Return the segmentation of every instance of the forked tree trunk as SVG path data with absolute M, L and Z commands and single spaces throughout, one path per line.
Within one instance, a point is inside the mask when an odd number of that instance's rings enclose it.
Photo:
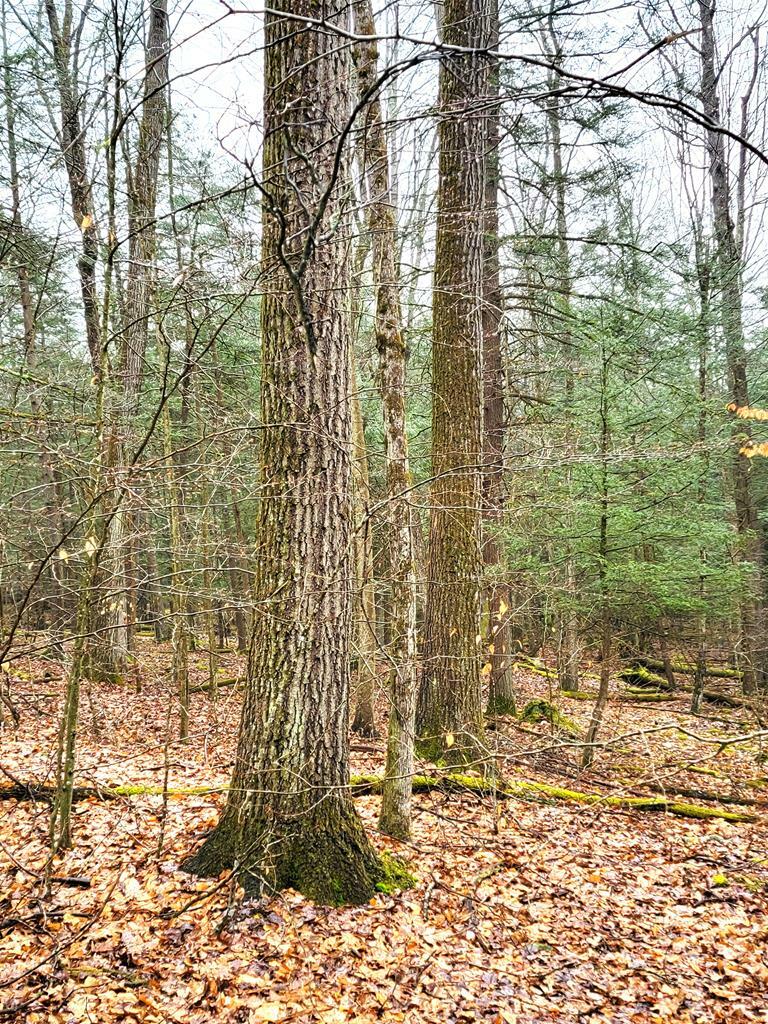
M 432 411 L 433 475 L 428 584 L 424 631 L 424 662 L 419 694 L 417 727 L 426 753 L 456 761 L 478 757 L 483 726 L 481 698 L 481 558 L 482 366 L 483 221 L 486 140 L 484 99 L 487 87 L 488 59 L 478 52 L 444 54 L 440 68 L 439 121 L 439 168 L 433 310 Z M 474 50 L 488 45 L 489 18 L 478 0 L 447 0 L 443 9 L 443 41 L 449 45 Z
M 337 36 L 292 20 L 291 13 L 346 26 L 346 8 L 314 0 L 279 0 L 265 15 L 264 189 L 262 339 L 260 553 L 256 572 L 258 604 L 232 788 L 220 823 L 185 868 L 208 876 L 234 865 L 247 891 L 256 892 L 291 886 L 317 901 L 332 904 L 368 901 L 382 870 L 350 798 L 348 763 L 349 647 L 351 626 L 349 344 L 348 298 L 350 282 L 346 163 L 335 164 L 338 133 L 349 114 L 349 52 Z
M 386 767 L 379 827 L 383 833 L 402 839 L 409 838 L 415 726 L 416 584 L 413 544 L 414 535 L 409 494 L 410 478 L 405 402 L 406 366 L 397 266 L 396 213 L 391 185 L 387 139 L 376 83 L 378 68 L 378 47 L 373 41 L 358 47 L 357 79 L 360 98 L 369 102 L 366 111 L 364 161 L 369 193 L 367 223 L 371 238 L 375 299 L 375 332 L 380 368 L 380 380 L 385 439 L 387 494 L 386 510 L 391 592 L 389 627 L 390 695 Z M 358 35 L 374 38 L 376 33 L 370 0 L 355 4 L 355 28 Z

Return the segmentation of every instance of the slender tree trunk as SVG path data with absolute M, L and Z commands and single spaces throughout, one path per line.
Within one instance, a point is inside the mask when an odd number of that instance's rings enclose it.
M 409 838 L 415 726 L 416 586 L 413 541 L 414 535 L 409 494 L 410 475 L 406 418 L 406 355 L 403 333 L 397 266 L 396 207 L 391 185 L 387 140 L 380 100 L 375 86 L 378 69 L 378 49 L 375 41 L 360 46 L 357 51 L 357 75 L 360 98 L 369 102 L 366 109 L 364 163 L 368 184 L 367 226 L 371 237 L 375 299 L 375 332 L 379 361 L 386 458 L 386 515 L 391 585 L 389 617 L 390 704 L 385 777 L 379 826 L 381 831 L 401 839 Z M 363 0 L 355 5 L 355 27 L 357 34 L 374 38 L 376 33 L 370 0 Z
M 196 405 L 196 417 L 200 432 L 198 437 L 199 495 L 198 499 L 200 507 L 199 542 L 199 557 L 202 564 L 202 592 L 203 610 L 202 615 L 205 632 L 205 646 L 207 657 L 208 675 L 207 694 L 210 700 L 215 701 L 217 697 L 217 685 L 218 661 L 216 631 L 216 600 L 214 596 L 214 581 L 215 569 L 211 566 L 214 546 L 211 542 L 211 512 L 212 490 L 208 476 L 208 468 L 205 461 L 207 442 L 205 426 L 206 419 L 199 395 Z
M 701 506 L 706 499 L 709 470 L 709 458 L 707 450 L 708 365 L 709 361 L 711 309 L 711 284 L 710 253 L 704 243 L 701 224 L 697 223 L 694 230 L 695 254 L 699 299 L 698 352 L 698 394 L 699 410 L 697 435 L 703 467 L 699 479 L 698 498 Z M 698 646 L 691 704 L 692 713 L 699 714 L 706 680 L 707 644 L 707 630 L 708 626 L 706 610 L 701 611 L 698 622 Z M 708 558 L 707 548 L 702 544 L 699 554 L 701 569 L 699 580 L 699 595 L 704 610 L 707 595 L 706 569 Z
M 372 526 L 370 516 L 371 500 L 367 450 L 354 354 L 351 350 L 350 362 L 353 471 L 352 475 L 355 570 L 356 591 L 353 614 L 356 662 L 355 709 L 352 724 L 353 731 L 364 736 L 375 737 L 374 698 L 377 680 L 376 661 L 378 645 L 376 633 L 376 609 Z
M 505 375 L 501 347 L 501 323 L 503 311 L 503 299 L 500 280 L 498 191 L 500 175 L 500 114 L 499 61 L 495 60 L 489 65 L 486 116 L 487 134 L 485 160 L 484 258 L 482 319 L 483 339 L 484 467 L 483 478 L 484 518 L 483 553 L 488 579 L 486 586 L 488 615 L 487 642 L 488 713 L 493 714 L 515 713 L 515 700 L 512 670 L 511 601 L 510 590 L 503 578 L 505 561 L 502 554 L 499 530 L 503 523 L 505 502 L 504 463 L 505 435 Z M 490 46 L 497 49 L 499 32 L 498 0 L 489 0 L 490 28 Z
M 235 628 L 238 654 L 247 652 L 248 636 L 248 617 L 246 609 L 251 603 L 251 596 L 245 558 L 246 546 L 236 480 L 233 474 L 229 480 L 230 504 L 234 537 L 231 532 L 228 546 L 228 560 L 234 611 Z M 211 346 L 216 386 L 216 396 L 219 410 L 224 416 L 225 404 L 225 397 L 221 363 L 217 344 L 215 339 Z M 181 259 L 177 262 L 181 273 Z
M 73 799 L 81 683 L 87 666 L 89 633 L 91 629 L 92 615 L 91 605 L 110 528 L 109 516 L 102 515 L 95 504 L 86 521 L 85 561 L 77 607 L 76 628 L 68 669 L 64 706 L 60 723 L 57 750 L 56 781 L 56 794 L 51 810 L 49 825 L 51 857 L 72 845 L 71 807 Z M 96 429 L 100 432 L 105 426 L 106 375 L 102 373 L 98 377 L 96 391 Z M 102 488 L 106 470 L 101 458 L 97 463 L 92 492 L 98 494 Z
M 43 402 L 39 398 L 37 381 L 30 390 L 29 400 L 40 445 L 40 455 L 46 489 L 46 515 L 51 539 L 55 542 L 64 535 L 64 516 L 65 498 L 62 491 L 61 478 L 52 455 L 51 432 Z M 7 45 L 6 6 L 3 2 L 2 20 L 3 85 L 11 208 L 11 245 L 14 234 L 21 243 L 24 230 L 21 209 L 21 199 L 16 134 L 16 102 Z M 14 259 L 23 327 L 25 361 L 33 378 L 37 377 L 38 349 L 38 336 L 35 307 L 28 260 L 23 251 L 23 244 L 16 244 L 18 252 Z M 52 561 L 47 575 L 51 592 L 47 602 L 52 608 L 51 627 L 55 634 L 63 627 L 67 616 L 65 592 L 67 571 L 65 560 L 57 566 Z
M 424 629 L 424 660 L 418 707 L 418 729 L 428 753 L 453 760 L 471 760 L 479 755 L 483 725 L 480 666 L 481 652 L 481 475 L 483 423 L 482 311 L 486 133 L 483 104 L 487 88 L 488 61 L 484 55 L 474 52 L 445 55 L 440 65 L 438 203 L 433 312 L 432 415 L 433 477 L 427 600 Z M 446 0 L 443 11 L 443 39 L 446 44 L 473 49 L 488 46 L 490 19 L 478 0 Z
M 106 518 L 110 525 L 98 576 L 94 581 L 93 618 L 98 620 L 97 639 L 89 643 L 82 671 L 110 679 L 122 675 L 129 652 L 129 592 L 137 577 L 131 554 L 134 517 L 129 496 L 125 430 L 137 414 L 140 393 L 134 368 L 143 364 L 151 299 L 154 288 L 155 218 L 158 163 L 165 130 L 165 87 L 168 70 L 168 20 L 165 0 L 149 0 L 150 13 L 141 122 L 136 167 L 129 176 L 131 184 L 129 199 L 129 244 L 130 268 L 125 306 L 123 353 L 123 394 L 120 402 L 104 399 L 105 423 L 100 457 L 104 467 Z M 81 122 L 81 101 L 74 72 L 78 43 L 72 38 L 72 8 L 68 0 L 61 19 L 54 0 L 45 0 L 54 56 L 61 113 L 60 141 L 69 184 L 73 216 L 81 232 L 82 250 L 78 263 L 87 339 L 96 380 L 110 373 L 107 349 L 110 289 L 106 282 L 103 315 L 99 314 L 97 281 L 98 239 L 91 183 L 88 177 L 85 132 Z M 110 199 L 109 240 L 114 247 L 114 203 L 115 177 L 113 164 L 108 170 Z M 109 159 L 113 159 L 117 136 L 110 138 Z M 113 134 L 119 131 L 119 111 L 113 120 Z M 105 275 L 111 279 L 111 263 Z
M 81 244 L 78 267 L 86 334 L 94 375 L 100 377 L 102 369 L 100 315 L 96 272 L 98 260 L 98 239 L 91 183 L 88 173 L 86 155 L 86 135 L 81 123 L 81 99 L 72 69 L 73 44 L 72 33 L 72 14 L 69 0 L 65 6 L 65 17 L 60 19 L 55 0 L 44 0 L 49 25 L 61 116 L 59 141 L 69 184 L 72 215 L 81 237 Z
M 562 557 L 564 564 L 564 607 L 560 615 L 558 653 L 558 676 L 560 687 L 565 690 L 578 690 L 580 653 L 578 620 L 576 608 L 577 594 L 576 566 L 573 553 L 575 525 L 573 510 L 574 495 L 572 462 L 575 452 L 574 394 L 575 390 L 575 340 L 572 329 L 572 306 L 573 280 L 568 239 L 567 186 L 563 155 L 560 96 L 556 93 L 561 78 L 553 73 L 550 77 L 550 97 L 547 102 L 547 115 L 551 139 L 557 244 L 557 294 L 555 304 L 563 325 L 560 333 L 565 385 L 564 424 L 565 486 L 567 508 L 565 520 L 568 535 L 564 539 Z M 556 29 L 554 6 L 550 6 L 548 20 L 548 39 L 550 58 L 555 65 L 560 65 L 563 55 L 561 42 Z
M 668 627 L 666 621 L 660 622 L 660 651 L 664 674 L 672 692 L 676 689 L 676 682 L 669 650 Z
M 118 456 L 124 462 L 128 454 L 140 403 L 150 317 L 152 313 L 156 288 L 156 208 L 160 157 L 166 139 L 167 119 L 166 105 L 169 58 L 169 24 L 166 0 L 147 0 L 149 23 L 145 54 L 145 74 L 136 162 L 131 175 L 128 208 L 129 260 L 125 296 L 125 318 L 121 352 L 122 400 L 120 415 Z M 110 597 L 109 606 L 113 611 L 110 647 L 123 661 L 130 650 L 137 575 L 134 553 L 138 511 L 130 496 L 124 499 L 115 523 L 113 545 L 122 583 Z M 123 472 L 118 475 L 119 486 L 123 487 L 128 483 Z
M 605 349 L 605 338 L 601 345 L 600 435 L 601 475 L 599 535 L 599 579 L 601 610 L 601 667 L 598 694 L 592 713 L 582 757 L 582 767 L 587 768 L 594 762 L 595 744 L 609 698 L 610 664 L 612 645 L 611 622 L 607 575 L 609 508 L 609 487 L 608 460 L 610 437 L 609 406 L 608 390 L 609 384 L 609 357 Z
M 165 402 L 162 412 L 162 423 L 167 503 L 169 526 L 169 546 L 171 585 L 170 590 L 172 660 L 171 665 L 171 687 L 178 700 L 179 716 L 179 739 L 187 743 L 189 735 L 189 682 L 188 669 L 189 631 L 187 617 L 188 598 L 182 564 L 182 499 L 177 470 L 173 456 L 173 440 L 169 404 Z M 165 358 L 170 362 L 170 348 Z
M 264 210 L 263 245 L 261 494 L 258 531 L 261 553 L 257 568 L 258 605 L 235 768 L 228 802 L 218 826 L 186 867 L 207 876 L 234 865 L 248 892 L 292 886 L 318 902 L 365 902 L 371 897 L 381 869 L 349 796 L 348 716 L 351 591 L 350 534 L 349 288 L 350 278 L 346 162 L 335 163 L 339 126 L 345 124 L 349 109 L 349 53 L 337 35 L 291 20 L 292 13 L 346 26 L 346 15 L 318 0 L 279 0 L 265 15 Z
M 161 591 L 159 585 L 156 545 L 152 542 L 148 544 L 146 551 L 146 565 L 147 577 L 146 584 L 148 616 L 154 633 L 155 642 L 159 644 L 168 638 L 164 617 Z
M 706 131 L 714 229 L 717 247 L 721 316 L 733 407 L 749 406 L 747 358 L 743 327 L 742 288 L 742 258 L 733 221 L 731 188 L 724 138 L 716 129 Z M 748 423 L 734 419 L 733 477 L 736 527 L 741 544 L 742 556 L 752 566 L 753 578 L 747 585 L 742 603 L 743 643 L 745 661 L 744 686 L 746 691 L 765 685 L 768 674 L 766 662 L 766 618 L 764 604 L 765 553 L 753 491 L 748 460 L 740 451 L 750 434 Z M 701 59 L 701 96 L 704 113 L 713 126 L 721 123 L 718 77 L 715 65 L 714 0 L 698 0 L 701 29 L 699 48 Z

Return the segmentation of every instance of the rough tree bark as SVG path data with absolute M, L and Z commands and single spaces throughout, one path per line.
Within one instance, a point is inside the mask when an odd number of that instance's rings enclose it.
M 368 183 L 367 224 L 371 239 L 375 301 L 375 334 L 380 366 L 380 381 L 385 438 L 387 493 L 386 497 L 387 533 L 391 579 L 390 626 L 390 702 L 385 777 L 379 827 L 382 832 L 403 839 L 409 838 L 415 723 L 416 583 L 411 508 L 409 496 L 410 476 L 405 402 L 406 392 L 406 351 L 403 335 L 397 264 L 396 212 L 390 173 L 387 139 L 377 87 L 378 47 L 373 41 L 359 46 L 356 53 L 358 89 L 361 100 L 367 100 L 364 143 L 364 167 Z M 355 4 L 355 27 L 357 34 L 375 39 L 376 29 L 370 0 Z
M 445 54 L 440 65 L 439 120 L 439 168 L 433 310 L 432 411 L 433 474 L 429 566 L 424 631 L 424 662 L 419 694 L 417 727 L 428 753 L 456 761 L 477 757 L 483 728 L 480 675 L 481 477 L 483 419 L 482 322 L 484 173 L 486 134 L 484 103 L 487 87 L 488 59 L 478 51 L 489 43 L 489 20 L 486 8 L 479 0 L 447 0 L 443 9 L 443 42 L 470 51 Z
M 316 901 L 333 904 L 368 900 L 382 870 L 353 806 L 348 787 L 349 633 L 351 612 L 349 350 L 348 298 L 350 283 L 346 162 L 336 158 L 339 135 L 349 116 L 349 51 L 333 32 L 320 31 L 290 18 L 292 13 L 346 26 L 345 6 L 312 0 L 279 0 L 265 15 L 263 298 L 262 307 L 261 480 L 258 533 L 261 553 L 255 576 L 258 606 L 232 788 L 220 822 L 199 851 L 185 863 L 188 870 L 210 876 L 234 865 L 247 891 L 258 892 L 292 886 Z
M 742 296 L 742 256 L 732 213 L 733 201 L 724 137 L 716 128 L 722 123 L 715 56 L 714 0 L 698 0 L 701 29 L 699 49 L 701 60 L 701 97 L 704 113 L 714 127 L 706 132 L 714 230 L 717 248 L 721 317 L 733 404 L 738 407 L 747 406 L 749 402 L 746 347 L 744 338 Z M 743 442 L 749 435 L 749 424 L 734 420 L 733 480 L 736 527 L 742 546 L 742 556 L 751 566 L 753 575 L 742 602 L 743 647 L 746 662 L 744 680 L 745 691 L 766 685 L 766 617 L 764 604 L 765 566 L 766 557 L 750 475 L 748 459 L 740 453 Z

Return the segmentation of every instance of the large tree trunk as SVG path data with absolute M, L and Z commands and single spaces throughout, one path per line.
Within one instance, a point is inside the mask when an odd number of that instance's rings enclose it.
M 211 876 L 234 864 L 247 891 L 256 892 L 291 886 L 317 901 L 334 904 L 369 900 L 379 876 L 380 866 L 357 815 L 348 792 L 348 724 L 351 587 L 350 540 L 349 291 L 350 287 L 346 164 L 335 162 L 338 133 L 349 116 L 349 53 L 333 32 L 322 32 L 273 9 L 265 17 L 264 208 L 263 246 L 261 495 L 258 530 L 257 613 L 232 788 L 221 821 L 196 855 L 185 862 L 188 870 Z M 346 17 L 318 0 L 278 1 L 276 9 L 345 26 Z
M 482 730 L 480 620 L 481 555 L 480 546 L 483 395 L 482 348 L 483 223 L 486 139 L 484 101 L 487 85 L 488 59 L 478 52 L 445 54 L 440 66 L 439 141 L 440 146 L 433 312 L 432 413 L 433 475 L 428 588 L 424 632 L 424 666 L 419 695 L 418 728 L 427 750 L 436 756 L 465 761 L 478 756 Z M 488 45 L 489 18 L 478 0 L 446 0 L 443 11 L 443 40 L 447 45 L 474 50 Z
M 707 131 L 707 140 L 714 230 L 717 246 L 721 315 L 733 404 L 737 407 L 749 406 L 746 347 L 744 338 L 742 299 L 742 257 L 733 220 L 731 189 L 724 138 L 717 128 L 721 122 L 717 72 L 715 67 L 714 0 L 699 0 L 701 31 L 699 51 L 701 56 L 701 98 L 705 115 L 715 127 Z M 749 436 L 749 425 L 741 420 L 734 420 L 733 478 L 736 528 L 740 539 L 743 558 L 751 564 L 754 577 L 747 586 L 742 604 L 743 649 L 746 662 L 744 678 L 745 690 L 766 683 L 766 620 L 764 602 L 765 553 L 751 481 L 748 459 L 740 452 L 745 436 Z
M 387 138 L 376 83 L 378 68 L 378 47 L 373 41 L 359 47 L 357 73 L 360 98 L 368 101 L 365 131 L 364 163 L 369 189 L 367 220 L 371 241 L 375 298 L 375 335 L 380 364 L 380 380 L 385 438 L 387 493 L 387 531 L 391 585 L 389 617 L 390 704 L 385 777 L 379 828 L 385 833 L 406 840 L 410 833 L 410 810 L 412 783 L 415 715 L 416 587 L 413 541 L 414 536 L 409 495 L 410 476 L 405 403 L 406 363 L 397 269 L 396 213 L 390 178 Z M 355 5 L 356 34 L 374 39 L 376 32 L 370 0 Z
M 504 464 L 505 430 L 505 374 L 501 349 L 501 325 L 503 298 L 500 279 L 498 194 L 500 171 L 500 116 L 499 63 L 496 59 L 491 65 L 488 77 L 487 134 L 485 161 L 484 259 L 482 320 L 483 332 L 484 467 L 483 486 L 485 530 L 483 540 L 483 555 L 489 578 L 487 585 L 488 615 L 488 712 L 494 714 L 514 712 L 515 702 L 512 668 L 511 599 L 509 587 L 504 578 L 504 563 L 498 532 L 503 522 L 505 501 Z M 491 47 L 498 48 L 498 1 L 489 0 L 491 20 Z

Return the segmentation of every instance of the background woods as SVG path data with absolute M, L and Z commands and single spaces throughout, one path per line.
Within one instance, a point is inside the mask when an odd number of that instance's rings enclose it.
M 443 1020 L 760 1020 L 765 979 L 765 744 L 768 709 L 766 206 L 766 13 L 751 3 L 511 4 L 505 0 L 387 3 L 276 0 L 269 8 L 167 0 L 0 0 L 0 858 L 1 1014 L 22 1019 Z

